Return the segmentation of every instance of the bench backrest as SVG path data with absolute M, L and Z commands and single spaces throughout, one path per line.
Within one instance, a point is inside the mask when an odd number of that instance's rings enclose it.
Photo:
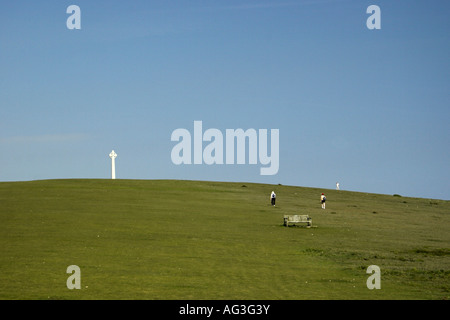
M 287 218 L 289 222 L 306 222 L 310 219 L 308 215 L 285 215 L 284 217 L 286 220 Z

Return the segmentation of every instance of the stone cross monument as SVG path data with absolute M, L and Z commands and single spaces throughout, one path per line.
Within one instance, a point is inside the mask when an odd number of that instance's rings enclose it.
M 109 155 L 112 160 L 112 168 L 111 166 L 112 170 L 111 172 L 112 176 L 112 180 L 113 179 L 117 178 L 115 176 L 115 159 L 117 156 L 117 155 L 114 151 L 113 149 L 112 151 Z

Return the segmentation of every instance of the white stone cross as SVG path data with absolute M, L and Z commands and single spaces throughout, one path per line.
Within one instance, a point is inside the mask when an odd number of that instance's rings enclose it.
M 115 179 L 115 159 L 117 156 L 117 155 L 114 151 L 113 149 L 112 151 L 109 155 L 112 160 L 112 179 Z

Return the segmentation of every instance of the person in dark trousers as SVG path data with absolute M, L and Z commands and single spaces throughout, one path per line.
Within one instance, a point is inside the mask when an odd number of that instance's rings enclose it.
M 275 206 L 276 196 L 275 192 L 273 190 L 270 196 L 271 201 L 271 205 L 274 206 Z

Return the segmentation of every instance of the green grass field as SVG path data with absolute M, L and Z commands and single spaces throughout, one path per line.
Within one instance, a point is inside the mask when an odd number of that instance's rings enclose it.
M 286 300 L 311 299 L 449 299 L 450 292 L 450 201 L 435 200 L 386 195 L 265 184 L 161 180 L 48 180 L 40 181 L 0 183 L 0 299 L 162 299 L 166 300 L 191 299 L 239 299 L 246 300 L 263 299 Z M 313 220 L 313 228 L 283 226 L 283 214 L 309 214 Z M 81 289 L 68 290 L 66 284 L 69 275 L 66 270 L 69 265 L 78 265 L 81 271 Z M 369 276 L 366 271 L 371 264 L 381 268 L 381 289 L 368 290 L 366 283 Z M 322 191 L 327 194 L 327 208 L 322 210 L 318 199 Z M 269 195 L 273 189 L 278 194 L 275 208 L 269 204 Z

